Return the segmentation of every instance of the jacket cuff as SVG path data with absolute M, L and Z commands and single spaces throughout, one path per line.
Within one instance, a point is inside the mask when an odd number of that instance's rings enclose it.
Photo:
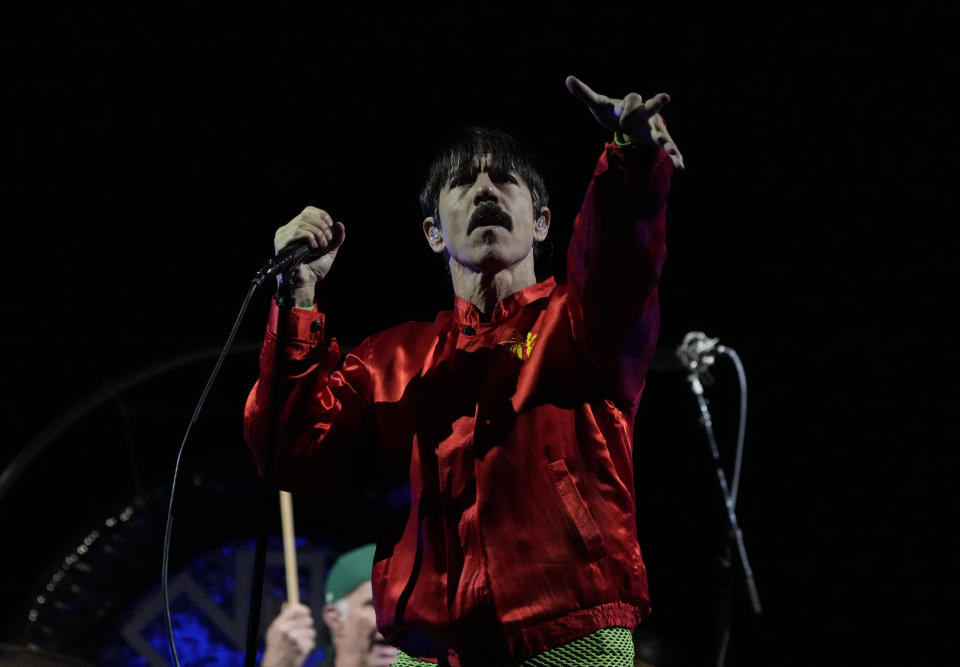
M 300 343 L 315 348 L 323 339 L 325 324 L 325 314 L 318 311 L 315 306 L 314 310 L 307 310 L 299 308 L 291 308 L 289 313 L 288 326 L 288 339 L 290 343 Z M 275 300 L 272 298 L 271 302 L 267 328 L 268 335 L 274 339 L 277 334 L 277 323 L 280 312 Z
M 621 146 L 612 141 L 606 144 L 606 150 L 610 164 L 616 164 L 623 165 L 628 171 L 639 172 L 655 170 L 659 171 L 666 170 L 673 171 L 673 165 L 672 161 L 662 147 L 636 143 Z

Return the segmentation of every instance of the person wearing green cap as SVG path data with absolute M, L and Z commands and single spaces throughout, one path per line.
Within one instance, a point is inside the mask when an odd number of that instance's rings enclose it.
M 322 617 L 331 635 L 333 646 L 333 667 L 390 667 L 397 655 L 397 650 L 388 644 L 382 635 L 378 632 L 372 594 L 371 575 L 375 549 L 375 544 L 368 544 L 346 553 L 339 557 L 331 568 L 325 583 L 325 605 L 322 611 Z
M 371 573 L 375 549 L 375 544 L 367 544 L 344 553 L 335 561 L 326 578 L 324 589 L 324 604 L 321 614 L 332 640 L 333 650 L 323 664 L 334 667 L 389 667 L 397 657 L 397 650 L 388 644 L 377 630 L 372 596 Z M 299 605 L 284 605 L 284 610 L 271 624 L 267 632 L 266 647 L 261 667 L 301 667 L 313 649 L 316 634 L 309 608 Z

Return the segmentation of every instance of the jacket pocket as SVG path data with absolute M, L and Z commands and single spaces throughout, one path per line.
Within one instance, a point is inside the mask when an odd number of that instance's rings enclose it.
M 606 554 L 599 529 L 576 486 L 564 460 L 560 459 L 549 463 L 549 467 L 553 476 L 563 507 L 581 539 L 591 562 L 596 562 Z

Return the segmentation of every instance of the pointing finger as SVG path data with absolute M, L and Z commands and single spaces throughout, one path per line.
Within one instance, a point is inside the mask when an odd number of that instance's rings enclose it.
M 608 98 L 598 94 L 588 86 L 573 75 L 567 77 L 565 84 L 571 94 L 589 107 L 593 107 L 605 104 L 609 102 Z

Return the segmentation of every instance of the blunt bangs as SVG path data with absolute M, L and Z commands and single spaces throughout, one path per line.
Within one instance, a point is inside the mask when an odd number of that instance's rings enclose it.
M 501 171 L 516 173 L 528 188 L 531 194 L 534 215 L 539 214 L 541 208 L 548 205 L 548 195 L 542 177 L 534 164 L 532 157 L 517 140 L 502 131 L 483 127 L 467 127 L 452 135 L 445 146 L 436 154 L 431 163 L 426 181 L 420 194 L 420 204 L 424 217 L 438 216 L 439 192 L 456 176 L 473 170 L 473 161 L 477 155 L 490 154 L 493 168 Z

